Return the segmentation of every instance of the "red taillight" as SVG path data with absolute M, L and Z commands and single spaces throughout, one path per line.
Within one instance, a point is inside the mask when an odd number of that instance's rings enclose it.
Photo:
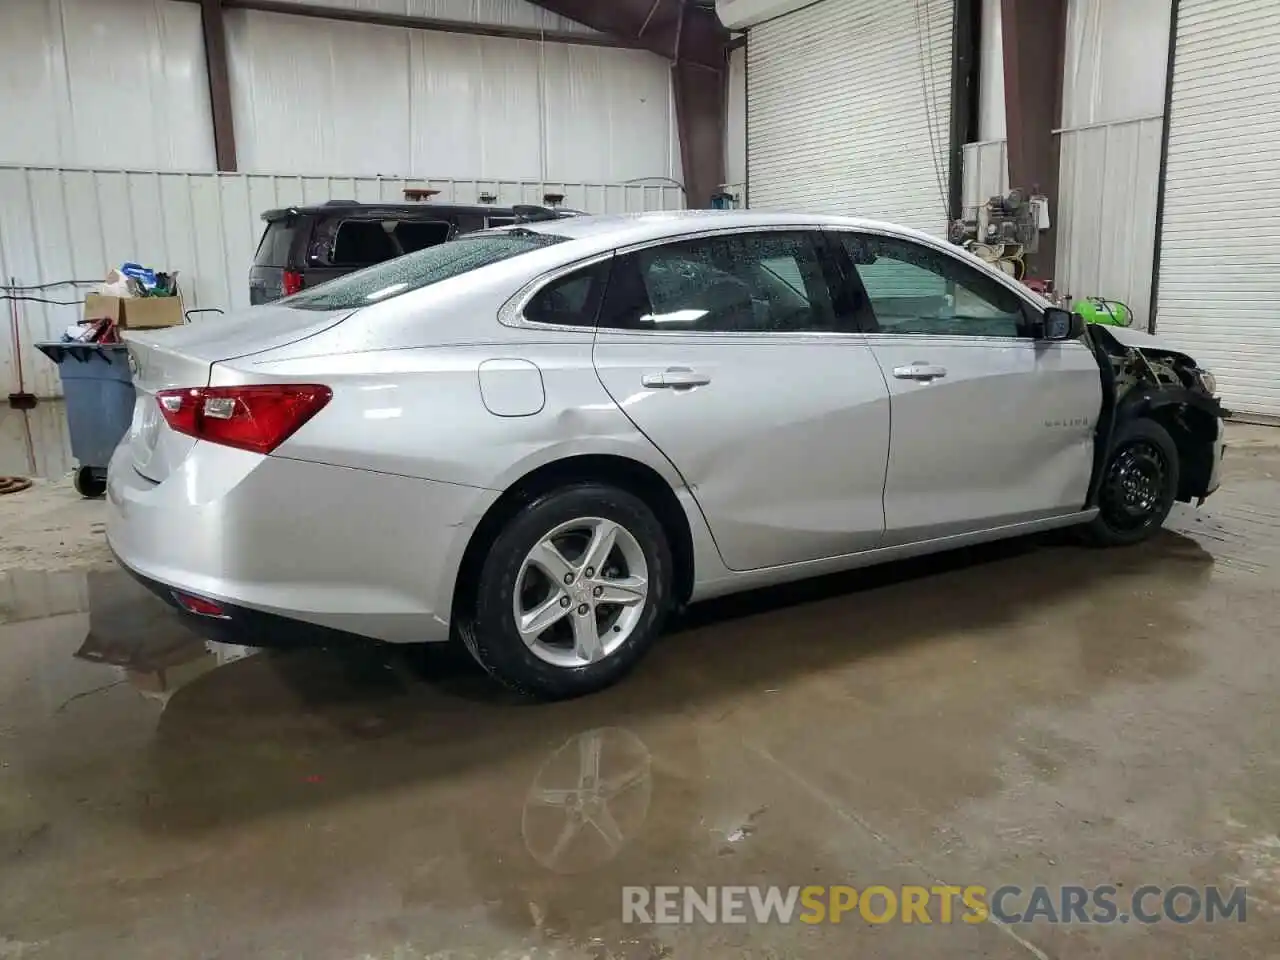
M 156 395 L 163 416 L 173 430 L 200 439 L 263 454 L 271 452 L 328 403 L 333 393 L 327 386 L 310 384 L 281 384 L 252 386 L 192 388 L 159 391 Z
M 212 600 L 205 598 L 179 592 L 175 590 L 170 592 L 176 602 L 185 610 L 196 615 L 220 619 L 230 619 L 230 616 L 222 605 Z
M 282 283 L 283 295 L 288 296 L 297 293 L 303 289 L 303 277 L 300 272 L 289 270 L 284 270 L 283 273 Z

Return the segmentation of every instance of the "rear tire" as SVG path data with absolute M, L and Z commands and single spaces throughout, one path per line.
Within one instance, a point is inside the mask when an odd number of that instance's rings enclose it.
M 1139 543 L 1149 538 L 1161 527 L 1170 512 L 1178 491 L 1180 466 L 1176 444 L 1163 426 L 1151 419 L 1141 418 L 1124 423 L 1115 436 L 1104 468 L 1098 496 L 1099 514 L 1084 529 L 1086 539 L 1096 546 L 1121 546 Z
M 659 634 L 671 604 L 672 560 L 668 540 L 660 523 L 645 502 L 626 491 L 600 483 L 578 483 L 538 497 L 510 519 L 492 543 L 480 571 L 474 612 L 459 623 L 459 634 L 472 656 L 493 677 L 523 695 L 545 700 L 567 699 L 600 690 L 616 682 L 640 660 Z

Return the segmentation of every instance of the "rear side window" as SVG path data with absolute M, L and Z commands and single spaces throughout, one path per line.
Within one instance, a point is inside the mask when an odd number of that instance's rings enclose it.
M 564 241 L 565 237 L 523 230 L 475 234 L 447 242 L 346 275 L 285 299 L 282 304 L 295 309 L 324 310 L 355 309 L 437 283 L 495 263 Z
M 295 219 L 282 219 L 269 222 L 261 239 L 255 258 L 255 264 L 259 266 L 284 267 L 288 265 L 288 257 L 295 232 L 294 227 Z
M 333 266 L 366 266 L 379 263 L 397 256 L 398 251 L 389 231 L 381 220 L 347 220 L 340 224 L 334 240 L 331 262 Z
M 609 328 L 679 332 L 795 333 L 831 331 L 836 328 L 835 312 L 813 234 L 806 232 L 750 232 L 662 244 L 616 258 L 600 325 Z
M 609 260 L 575 271 L 547 284 L 532 297 L 524 309 L 524 318 L 530 322 L 594 328 L 609 274 Z

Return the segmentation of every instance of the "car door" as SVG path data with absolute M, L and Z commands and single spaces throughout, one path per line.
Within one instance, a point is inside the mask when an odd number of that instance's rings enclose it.
M 883 535 L 882 497 L 889 432 L 887 388 L 862 334 L 852 331 L 830 255 L 820 231 L 770 229 L 716 234 L 654 244 L 615 256 L 595 341 L 594 361 L 602 383 L 619 406 L 678 470 L 703 512 L 727 568 L 750 570 L 847 554 L 877 546 Z
M 869 307 L 865 314 L 869 345 L 886 379 L 891 397 L 891 450 L 884 494 L 887 544 L 911 542 L 1075 512 L 1084 506 L 1093 463 L 1094 430 L 1101 408 L 1101 385 L 1095 357 L 1082 341 L 1050 342 L 1037 338 L 1040 308 L 993 272 L 927 241 L 867 232 L 836 231 L 850 274 L 860 283 Z

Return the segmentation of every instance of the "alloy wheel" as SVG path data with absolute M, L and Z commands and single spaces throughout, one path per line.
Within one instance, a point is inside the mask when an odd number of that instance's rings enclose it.
M 535 543 L 520 566 L 512 606 L 517 631 L 531 651 L 543 661 L 566 669 L 586 666 L 608 657 L 628 641 L 642 617 L 649 591 L 648 566 L 636 536 L 619 523 L 600 517 L 582 517 L 558 525 Z

